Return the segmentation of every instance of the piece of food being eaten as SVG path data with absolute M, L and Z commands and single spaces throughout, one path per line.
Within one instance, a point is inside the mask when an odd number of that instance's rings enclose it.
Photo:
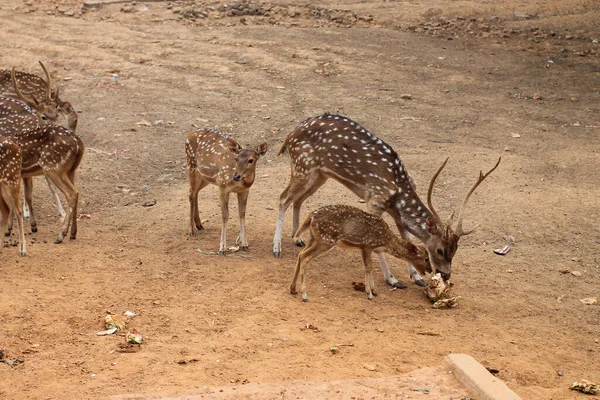
M 450 296 L 450 289 L 452 284 L 443 280 L 440 273 L 436 273 L 430 280 L 424 292 L 433 304 L 433 308 L 452 308 L 456 306 L 461 299 L 461 296 Z

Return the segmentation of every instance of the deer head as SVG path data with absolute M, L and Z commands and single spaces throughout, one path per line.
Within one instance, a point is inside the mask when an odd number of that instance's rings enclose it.
M 430 259 L 437 272 L 439 272 L 444 280 L 449 280 L 451 275 L 451 266 L 452 260 L 457 250 L 460 237 L 470 234 L 477 229 L 478 225 L 470 230 L 463 230 L 463 219 L 466 206 L 471 195 L 475 190 L 499 165 L 501 159 L 500 157 L 494 167 L 485 174 L 481 171 L 478 179 L 466 194 L 459 209 L 456 227 L 452 229 L 453 218 L 455 213 L 453 211 L 446 221 L 442 221 L 439 215 L 433 206 L 431 199 L 433 189 L 436 179 L 446 165 L 448 157 L 442 164 L 433 177 L 430 183 L 427 196 L 427 201 L 432 217 L 426 220 L 426 229 L 430 236 L 425 242 L 430 255 Z
M 45 82 L 47 87 L 45 98 L 39 100 L 35 97 L 28 98 L 21 92 L 15 73 L 15 68 L 13 65 L 11 72 L 11 77 L 14 89 L 21 101 L 37 110 L 38 117 L 41 125 L 44 125 L 50 123 L 56 123 L 59 116 L 55 102 L 55 98 L 53 98 L 51 91 L 51 84 L 50 77 L 44 65 L 40 62 L 47 78 Z
M 267 152 L 267 143 L 262 143 L 253 150 L 249 149 L 243 149 L 238 142 L 232 139 L 227 139 L 227 146 L 236 156 L 236 169 L 232 177 L 235 182 L 243 181 L 250 184 L 254 181 L 254 176 L 256 165 L 256 161 Z

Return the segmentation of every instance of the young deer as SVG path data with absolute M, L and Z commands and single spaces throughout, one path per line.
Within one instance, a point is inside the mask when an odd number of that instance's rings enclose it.
M 12 98 L 0 97 L 0 135 L 10 137 L 24 131 L 37 128 L 43 125 L 47 125 L 49 120 L 39 120 L 38 115 L 36 110 L 21 101 Z M 55 199 L 59 216 L 63 221 L 66 215 L 54 184 L 47 177 L 47 182 L 50 190 Z M 24 216 L 30 218 L 30 205 L 25 202 L 23 206 Z M 25 178 L 25 190 L 32 190 L 32 185 L 31 178 Z M 33 233 L 37 231 L 34 220 L 31 220 Z M 12 228 L 12 219 L 9 224 L 9 229 L 7 232 L 9 235 Z M 31 193 L 28 197 L 31 198 Z
M 17 218 L 19 229 L 19 253 L 22 257 L 26 255 L 26 243 L 24 233 L 22 213 L 20 203 L 21 166 L 22 160 L 22 152 L 19 146 L 8 138 L 0 136 L 0 209 L 1 219 L 0 232 L 5 232 L 9 219 L 10 214 L 14 214 Z M 0 253 L 4 244 L 3 236 L 0 240 Z
M 390 146 L 350 119 L 337 115 L 327 114 L 305 120 L 288 135 L 278 154 L 288 151 L 291 159 L 291 177 L 288 186 L 281 194 L 277 224 L 273 244 L 273 252 L 276 257 L 282 257 L 281 239 L 285 212 L 293 202 L 293 235 L 297 231 L 302 203 L 313 194 L 330 178 L 337 180 L 366 202 L 368 210 L 377 216 L 387 212 L 392 216 L 403 238 L 407 238 L 409 233 L 421 240 L 428 249 L 433 267 L 447 281 L 451 275 L 451 263 L 457 249 L 460 237 L 473 231 L 463 231 L 462 224 L 465 209 L 470 196 L 477 187 L 500 164 L 500 158 L 493 168 L 484 175 L 481 171 L 479 178 L 466 195 L 459 210 L 456 229 L 451 227 L 453 213 L 447 221 L 443 222 L 431 204 L 431 196 L 435 180 L 447 162 L 443 163 L 430 182 L 427 199 L 429 210 L 423 203 L 415 191 L 408 174 L 397 154 Z M 390 285 L 402 288 L 406 287 L 392 275 L 381 253 L 379 258 L 384 277 Z M 421 286 L 426 285 L 413 266 L 409 264 L 410 276 Z
M 76 172 L 84 153 L 84 145 L 80 138 L 71 131 L 61 126 L 53 125 L 46 125 L 28 130 L 13 134 L 10 139 L 21 148 L 23 155 L 21 167 L 21 175 L 23 179 L 25 188 L 25 198 L 30 210 L 30 221 L 33 232 L 37 230 L 32 204 L 32 177 L 43 175 L 61 191 L 67 200 L 68 207 L 62 229 L 54 243 L 61 243 L 71 226 L 71 239 L 75 239 L 77 232 L 77 211 L 79 192 L 74 185 Z
M 15 71 L 14 67 L 10 70 L 0 69 L 0 96 L 15 98 L 24 102 L 31 107 L 37 110 L 40 120 L 47 121 L 52 123 L 59 124 L 59 117 L 64 118 L 64 126 L 71 130 L 75 131 L 78 120 L 78 115 L 69 102 L 62 101 L 59 97 L 59 88 L 53 90 L 50 76 L 43 63 L 39 62 L 46 76 L 46 80 L 36 75 L 20 71 Z
M 225 255 L 227 249 L 226 244 L 227 223 L 229 215 L 228 208 L 230 193 L 237 193 L 240 223 L 240 248 L 244 250 L 248 249 L 245 231 L 245 213 L 248 195 L 255 178 L 255 170 L 257 162 L 267 151 L 267 143 L 262 143 L 255 149 L 243 149 L 238 142 L 214 130 L 200 130 L 189 133 L 185 144 L 188 175 L 190 187 L 189 191 L 190 211 L 190 234 L 195 235 L 195 229 L 204 230 L 199 217 L 198 202 L 198 192 L 209 184 L 213 184 L 219 186 L 219 196 L 222 218 L 222 226 L 219 253 Z
M 354 207 L 345 205 L 333 205 L 323 207 L 310 213 L 296 232 L 295 239 L 299 240 L 303 232 L 308 231 L 310 237 L 307 245 L 299 254 L 293 279 L 290 288 L 291 294 L 296 294 L 297 275 L 301 274 L 301 284 L 302 300 L 307 302 L 306 283 L 306 266 L 311 260 L 336 246 L 343 248 L 360 249 L 365 269 L 365 288 L 368 298 L 372 299 L 375 294 L 375 288 L 372 270 L 373 270 L 371 257 L 373 252 L 377 254 L 388 253 L 398 258 L 408 261 L 421 273 L 431 272 L 427 249 L 422 245 L 415 245 L 392 233 L 390 227 L 381 217 L 366 212 Z

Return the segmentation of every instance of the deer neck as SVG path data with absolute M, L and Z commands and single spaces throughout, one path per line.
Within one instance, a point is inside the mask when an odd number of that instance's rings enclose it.
M 429 218 L 433 218 L 432 214 L 420 199 L 414 190 L 405 190 L 405 192 L 401 192 L 396 194 L 393 205 L 395 213 L 399 214 L 402 227 L 414 236 L 415 236 L 424 242 L 431 236 L 428 231 L 426 222 Z

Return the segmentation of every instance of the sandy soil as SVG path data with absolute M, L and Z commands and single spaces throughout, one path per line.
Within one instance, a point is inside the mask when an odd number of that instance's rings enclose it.
M 92 399 L 131 394 L 172 396 L 212 387 L 393 377 L 426 367 L 438 375 L 445 355 L 456 352 L 470 353 L 525 399 L 576 399 L 582 396 L 568 390 L 570 383 L 581 378 L 600 381 L 600 309 L 579 300 L 600 295 L 599 167 L 600 135 L 600 5 L 595 1 L 479 2 L 334 1 L 315 4 L 289 1 L 225 5 L 216 2 L 126 3 L 82 10 L 80 1 L 4 1 L 0 4 L 1 66 L 38 72 L 37 60 L 45 61 L 65 97 L 80 111 L 78 132 L 88 147 L 78 175 L 81 220 L 77 240 L 53 245 L 59 225 L 45 182 L 36 179 L 35 201 L 40 232 L 27 235 L 29 255 L 21 259 L 13 246 L 0 254 L 0 345 L 7 357 L 25 360 L 14 368 L 0 363 L 0 399 Z M 425 197 L 428 181 L 443 159 L 451 157 L 435 191 L 435 203 L 444 216 L 456 206 L 481 169 L 490 168 L 500 155 L 503 163 L 472 196 L 465 225 L 482 224 L 476 233 L 462 239 L 453 266 L 454 291 L 464 299 L 455 310 L 433 310 L 418 286 L 391 292 L 378 274 L 379 296 L 370 302 L 350 284 L 363 278 L 359 253 L 336 250 L 311 263 L 308 278 L 310 302 L 304 303 L 287 293 L 298 250 L 290 241 L 291 213 L 286 218 L 283 260 L 271 255 L 278 197 L 289 179 L 289 157 L 275 157 L 284 136 L 301 120 L 327 111 L 340 113 L 357 120 L 396 149 Z M 199 126 L 231 132 L 244 146 L 266 141 L 271 148 L 260 164 L 248 207 L 249 258 L 209 256 L 198 253 L 218 249 L 220 214 L 214 186 L 200 192 L 200 210 L 207 229 L 196 237 L 187 236 L 188 200 L 183 146 L 186 134 Z M 120 347 L 125 335 L 97 336 L 107 312 L 120 315 L 127 310 L 137 314 L 127 322 L 144 336 L 144 344 L 132 354 Z M 332 180 L 304 204 L 307 211 L 332 202 L 359 205 L 356 197 Z M 421 392 L 401 391 L 384 395 L 425 399 Z M 408 283 L 405 265 L 396 261 L 395 276 Z M 504 257 L 492 253 L 508 241 L 514 249 Z M 233 241 L 239 223 L 231 217 L 229 241 Z M 428 398 L 447 398 L 433 392 Z

